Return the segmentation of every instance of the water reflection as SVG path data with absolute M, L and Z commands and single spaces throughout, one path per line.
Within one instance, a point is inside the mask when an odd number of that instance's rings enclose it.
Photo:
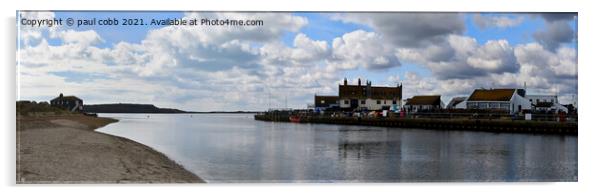
M 480 132 L 446 131 L 310 124 L 277 123 L 254 121 L 251 115 L 229 114 L 169 115 L 152 115 L 148 118 L 133 114 L 104 115 L 117 118 L 121 121 L 105 127 L 98 131 L 129 138 L 150 146 L 164 153 L 207 181 L 212 182 L 389 182 L 412 181 L 577 181 L 577 136 L 530 135 L 526 134 L 500 134 Z

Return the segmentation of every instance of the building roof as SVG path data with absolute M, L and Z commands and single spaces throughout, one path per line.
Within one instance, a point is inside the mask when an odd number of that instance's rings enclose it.
M 362 98 L 385 99 L 396 99 L 401 98 L 401 87 L 390 87 L 378 86 L 356 85 L 339 85 L 339 97 L 344 98 Z
M 325 107 L 338 106 L 338 102 L 339 100 L 338 96 L 323 96 L 315 95 L 314 98 L 314 106 L 317 107 Z
M 468 98 L 466 97 L 455 97 L 451 99 L 448 105 L 448 107 L 453 107 L 462 102 L 466 100 Z
M 339 97 L 344 98 L 367 98 L 366 89 L 364 86 L 354 85 L 339 85 Z
M 468 99 L 467 101 L 510 101 L 516 89 L 476 89 L 471 95 Z
M 51 101 L 60 100 L 67 100 L 76 101 L 80 101 L 83 100 L 75 96 L 65 96 L 59 97 L 61 96 L 57 97 L 51 100 Z
M 314 98 L 316 102 L 323 100 L 327 102 L 332 101 L 334 101 L 335 102 L 339 100 L 339 97 L 337 96 L 323 96 L 315 95 Z
M 440 95 L 433 95 L 431 96 L 415 96 L 407 100 L 406 105 L 440 105 L 441 102 Z
M 371 86 L 370 98 L 377 99 L 396 99 L 401 98 L 401 89 L 398 87 L 377 87 Z

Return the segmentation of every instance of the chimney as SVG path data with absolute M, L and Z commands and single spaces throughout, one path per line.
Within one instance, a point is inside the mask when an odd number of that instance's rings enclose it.
M 358 78 L 358 86 L 361 86 L 361 78 Z
M 59 98 L 62 98 L 63 96 L 62 92 L 61 94 L 60 92 Z
M 400 101 L 403 100 L 403 84 L 400 80 L 399 85 L 399 99 Z M 399 105 L 402 105 L 401 101 L 400 103 L 399 101 Z
M 370 98 L 371 96 L 371 81 L 367 80 L 366 83 L 367 83 L 366 92 L 366 96 Z
M 344 82 L 344 86 L 347 86 L 347 80 L 345 76 Z
M 403 95 L 403 85 L 401 81 L 399 84 L 400 95 L 400 99 L 402 99 Z

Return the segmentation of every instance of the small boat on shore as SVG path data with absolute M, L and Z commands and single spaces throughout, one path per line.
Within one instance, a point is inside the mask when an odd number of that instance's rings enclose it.
M 289 117 L 290 122 L 300 123 L 299 122 L 301 121 L 301 117 L 300 116 L 296 116 L 294 115 Z
M 94 117 L 98 117 L 98 114 L 96 113 L 84 112 L 83 115 L 88 116 Z

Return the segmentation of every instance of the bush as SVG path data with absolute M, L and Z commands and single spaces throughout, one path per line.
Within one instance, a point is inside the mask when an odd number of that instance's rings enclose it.
M 60 108 L 50 106 L 47 102 L 43 102 L 37 103 L 34 101 L 29 101 L 23 100 L 25 101 L 17 101 L 16 104 L 16 113 L 19 115 L 30 115 L 38 113 L 53 114 L 64 114 L 69 112 Z

